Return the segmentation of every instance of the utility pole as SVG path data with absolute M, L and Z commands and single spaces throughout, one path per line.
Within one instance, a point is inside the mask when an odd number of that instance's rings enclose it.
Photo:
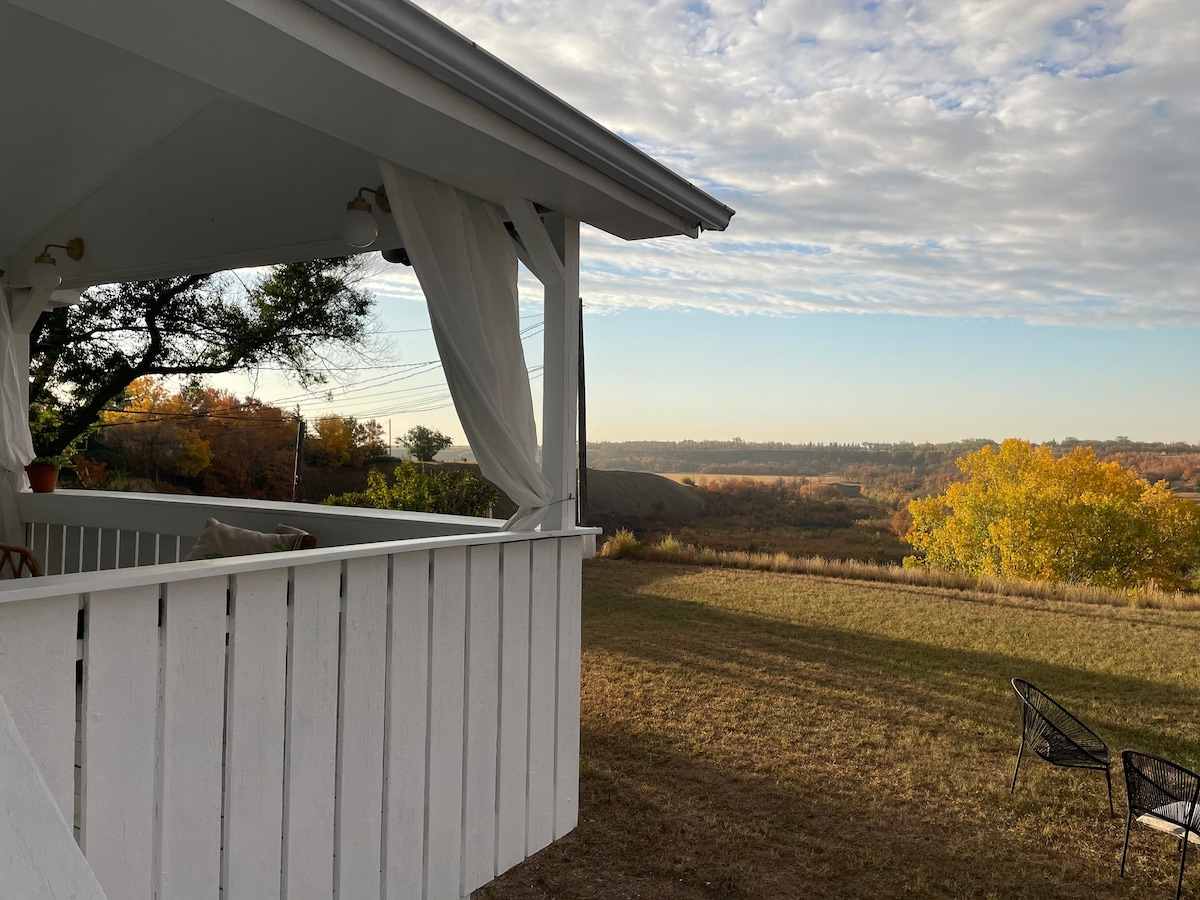
M 297 426 L 295 460 L 294 463 L 294 476 L 292 494 L 292 502 L 296 501 L 301 477 L 302 461 L 302 452 L 305 433 L 305 425 L 304 420 L 300 415 L 300 409 L 297 405 L 296 412 Z

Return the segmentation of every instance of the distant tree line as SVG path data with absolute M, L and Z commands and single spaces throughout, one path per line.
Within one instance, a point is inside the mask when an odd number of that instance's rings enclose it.
M 590 467 L 634 471 L 689 473 L 696 475 L 838 476 L 862 485 L 865 494 L 901 507 L 914 497 L 942 491 L 950 483 L 962 477 L 955 460 L 996 442 L 981 438 L 944 443 L 785 444 L 736 441 L 707 441 L 590 443 L 587 450 Z M 1100 461 L 1116 461 L 1153 481 L 1164 480 L 1176 491 L 1200 491 L 1200 446 L 1183 443 L 1136 442 L 1120 436 L 1113 440 L 1084 442 L 1073 438 L 1043 444 L 1053 456 L 1061 456 L 1080 446 L 1090 446 Z

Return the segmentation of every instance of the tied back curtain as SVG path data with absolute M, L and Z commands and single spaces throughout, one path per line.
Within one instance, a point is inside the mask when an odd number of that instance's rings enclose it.
M 9 307 L 3 285 L 0 285 L 0 542 L 20 545 L 25 543 L 21 529 L 17 504 L 17 495 L 26 485 L 24 466 L 34 458 L 27 408 L 24 403 L 20 380 L 28 375 L 17 365 L 17 350 L 14 339 L 25 339 L 24 335 L 14 336 Z
M 528 372 L 520 339 L 517 288 L 517 258 L 499 207 L 441 183 L 404 171 L 386 161 L 381 163 L 383 181 L 400 235 L 426 299 L 438 351 L 458 416 L 483 474 L 515 502 L 520 510 L 505 526 L 507 530 L 534 530 L 552 500 L 552 486 L 543 474 L 537 458 L 537 437 Z

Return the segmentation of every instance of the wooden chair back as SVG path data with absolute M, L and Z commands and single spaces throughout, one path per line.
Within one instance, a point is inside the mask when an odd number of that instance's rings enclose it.
M 7 578 L 38 577 L 42 575 L 42 569 L 36 557 L 28 548 L 16 545 L 0 544 L 0 578 Z

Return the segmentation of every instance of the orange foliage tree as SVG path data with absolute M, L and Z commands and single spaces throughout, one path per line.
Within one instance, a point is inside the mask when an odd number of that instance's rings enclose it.
M 165 479 L 209 494 L 274 499 L 291 499 L 297 432 L 295 416 L 251 398 L 240 400 L 230 392 L 196 385 L 173 393 L 158 379 L 148 377 L 134 380 L 120 409 L 103 413 L 102 443 L 120 455 L 122 468 L 130 475 L 151 478 L 159 485 Z

